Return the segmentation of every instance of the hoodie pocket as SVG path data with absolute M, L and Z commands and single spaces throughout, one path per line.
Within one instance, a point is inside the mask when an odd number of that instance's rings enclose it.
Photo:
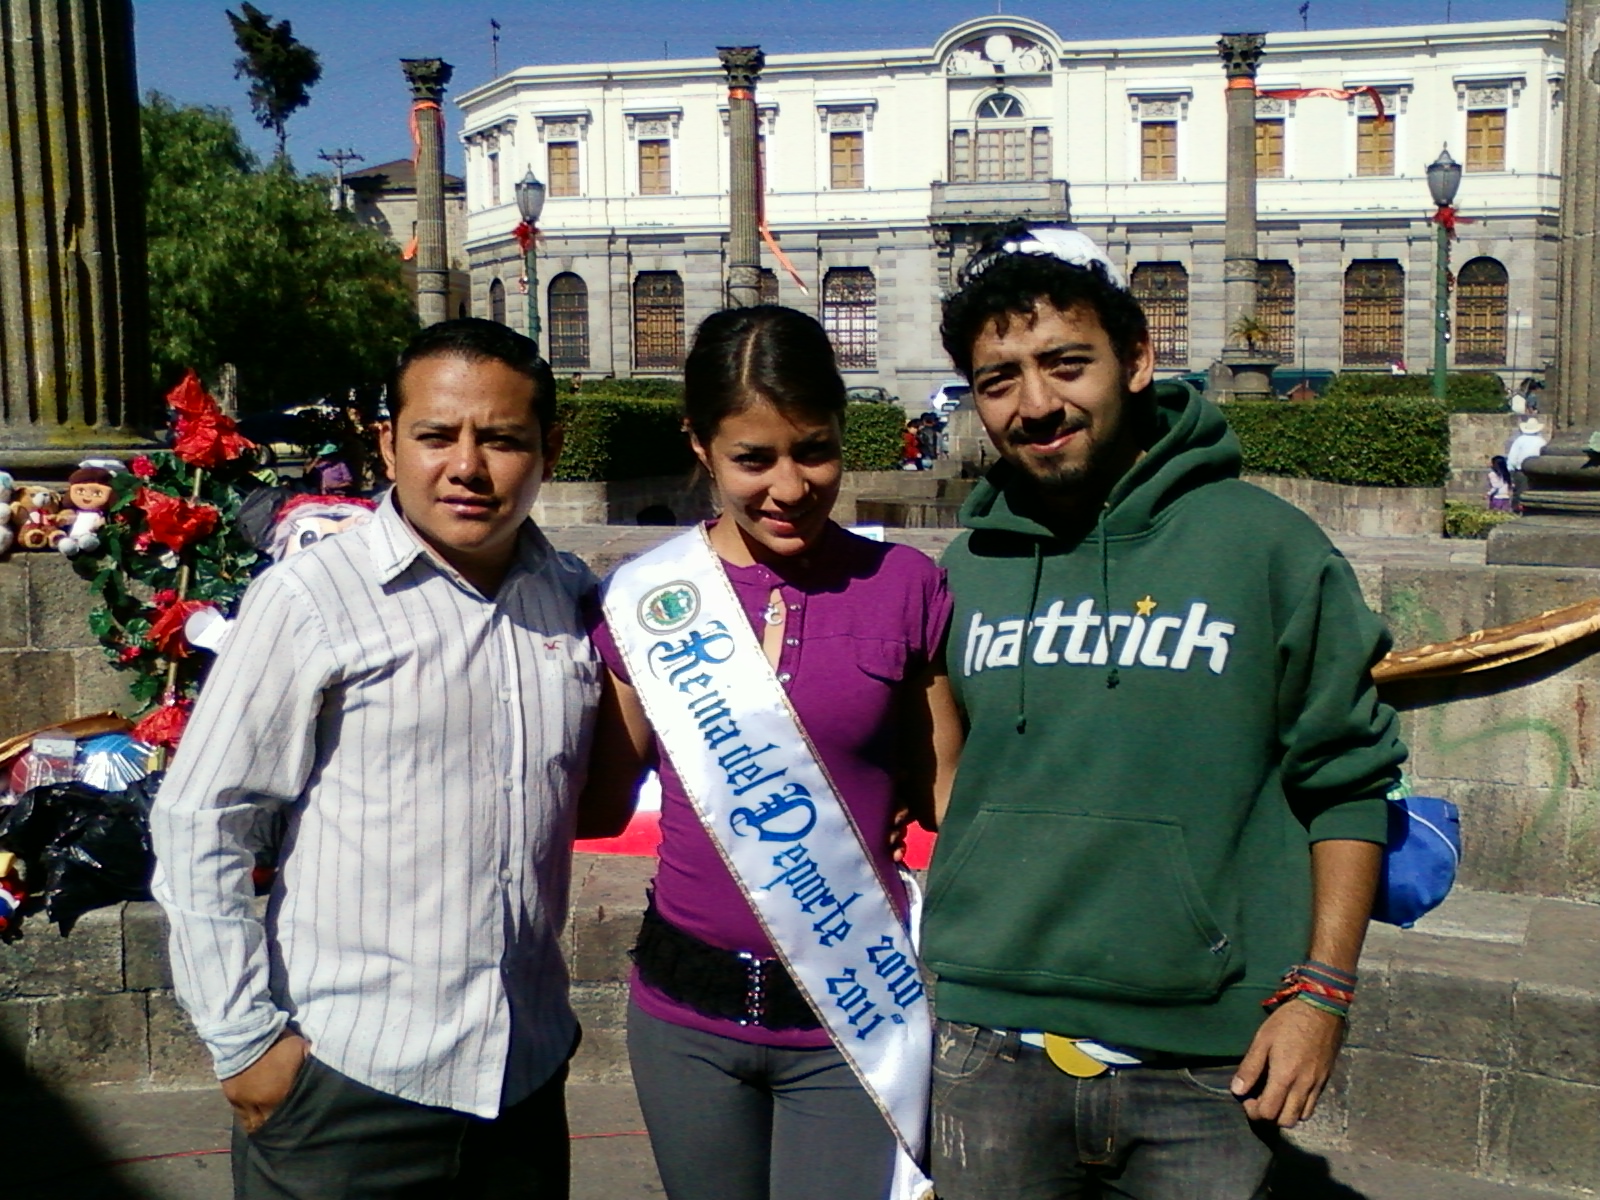
M 1173 820 L 995 805 L 979 812 L 948 864 L 935 862 L 925 917 L 925 957 L 942 978 L 1022 993 L 1175 1004 L 1210 1001 L 1244 972 L 1243 957 L 1197 886 L 1181 825 Z

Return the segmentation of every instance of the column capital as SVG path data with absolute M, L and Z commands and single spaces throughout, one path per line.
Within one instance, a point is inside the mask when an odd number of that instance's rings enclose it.
M 401 66 L 412 89 L 414 100 L 439 102 L 443 97 L 444 91 L 453 76 L 453 66 L 440 58 L 423 59 L 400 59 Z
M 1266 38 L 1264 33 L 1224 33 L 1216 44 L 1225 69 L 1228 79 L 1243 78 L 1252 80 L 1256 77 L 1258 65 L 1263 55 Z
M 759 46 L 739 46 L 735 47 L 718 47 L 719 60 L 727 76 L 728 86 L 734 88 L 754 89 L 765 62 L 764 54 Z

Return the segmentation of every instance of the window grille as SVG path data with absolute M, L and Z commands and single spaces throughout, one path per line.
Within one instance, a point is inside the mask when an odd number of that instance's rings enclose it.
M 1177 263 L 1141 263 L 1132 272 L 1130 290 L 1145 312 L 1158 367 L 1188 367 L 1189 358 L 1188 277 L 1184 267 Z
M 1141 179 L 1148 181 L 1177 180 L 1176 156 L 1177 123 L 1172 121 L 1145 121 L 1141 127 L 1142 150 Z
M 1020 118 L 1024 115 L 1022 106 L 1018 98 L 1009 94 L 1001 93 L 985 98 L 979 105 L 977 115 L 979 119 Z
M 1506 268 L 1494 258 L 1480 257 L 1464 263 L 1457 277 L 1455 293 L 1456 305 L 1453 338 L 1456 364 L 1461 365 L 1504 366 L 1507 361 L 1509 279 Z
M 633 285 L 635 368 L 643 370 L 675 370 L 681 368 L 684 356 L 684 291 L 681 277 L 674 271 L 638 272 Z
M 1269 340 L 1264 348 L 1276 356 L 1280 362 L 1292 362 L 1295 358 L 1295 328 L 1296 282 L 1294 270 L 1289 262 L 1278 260 L 1262 260 L 1257 263 L 1256 320 L 1269 331 Z
M 588 294 L 586 285 L 582 278 L 570 271 L 555 275 L 548 286 L 549 338 L 549 362 L 554 369 L 577 370 L 587 369 L 590 364 Z
M 1397 260 L 1356 260 L 1346 269 L 1344 287 L 1343 362 L 1353 366 L 1383 366 L 1404 360 L 1404 271 Z
M 578 144 L 574 142 L 553 142 L 548 145 L 548 194 L 553 197 L 571 197 L 580 195 Z
M 823 289 L 823 325 L 833 343 L 839 367 L 843 370 L 875 369 L 877 365 L 877 340 L 876 281 L 870 268 L 832 268 L 826 273 Z

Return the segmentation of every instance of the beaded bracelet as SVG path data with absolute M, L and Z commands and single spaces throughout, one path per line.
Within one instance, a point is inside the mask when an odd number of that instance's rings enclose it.
M 1282 979 L 1279 990 L 1262 1003 L 1269 1012 L 1273 1012 L 1284 1003 L 1296 998 L 1318 1009 L 1347 1020 L 1350 1006 L 1353 1001 L 1357 979 L 1355 975 L 1314 960 L 1292 966 Z

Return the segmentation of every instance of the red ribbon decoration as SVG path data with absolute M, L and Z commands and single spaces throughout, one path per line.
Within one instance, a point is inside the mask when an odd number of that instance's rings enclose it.
M 437 102 L 429 100 L 417 100 L 412 106 L 409 116 L 409 127 L 413 143 L 413 153 L 412 162 L 414 173 L 420 158 L 421 138 L 417 117 L 418 112 L 422 110 L 432 110 L 442 133 L 444 122 L 441 106 Z M 412 261 L 418 252 L 418 237 L 415 232 L 402 252 L 402 261 Z
M 758 231 L 765 244 L 803 293 L 809 297 L 810 293 L 797 269 L 781 248 L 768 226 L 765 211 L 765 184 L 762 157 L 758 152 L 755 162 L 757 190 L 757 214 Z M 754 102 L 754 90 L 739 87 L 729 87 L 729 100 L 746 100 Z
M 162 656 L 171 659 L 187 657 L 192 649 L 185 632 L 185 623 L 190 615 L 199 610 L 216 606 L 207 601 L 174 599 L 161 612 L 152 625 L 147 636 Z
M 526 255 L 533 245 L 538 234 L 538 230 L 524 220 L 519 222 L 512 232 L 522 254 Z
M 1448 238 L 1453 240 L 1457 237 L 1456 230 L 1458 225 L 1477 223 L 1475 219 L 1462 217 L 1454 206 L 1442 204 L 1428 220 L 1444 228 Z
M 1306 98 L 1327 98 L 1347 100 L 1363 94 L 1370 96 L 1374 105 L 1378 125 L 1386 123 L 1388 119 L 1381 95 L 1374 86 L 1363 86 L 1351 89 L 1326 87 L 1256 90 L 1256 97 L 1261 98 L 1295 100 Z M 1229 80 L 1229 87 L 1240 86 L 1252 86 L 1249 80 Z

